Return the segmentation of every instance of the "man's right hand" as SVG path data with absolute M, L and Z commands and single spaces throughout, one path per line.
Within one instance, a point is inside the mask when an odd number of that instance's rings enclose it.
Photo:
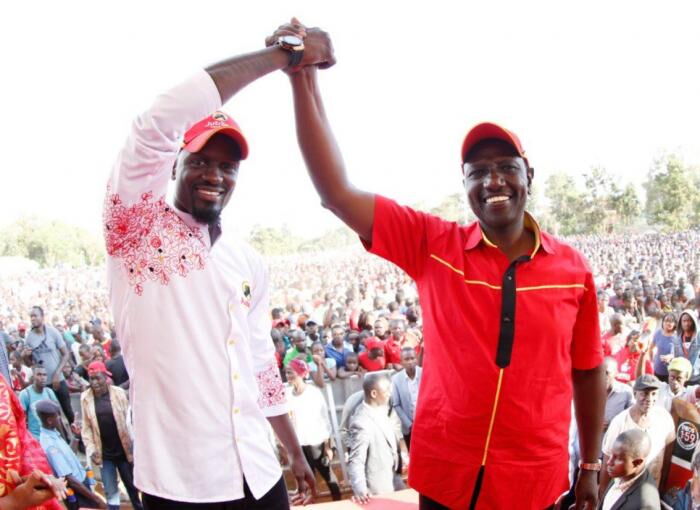
M 322 69 L 328 68 L 334 65 L 336 61 L 332 44 L 328 33 L 316 27 L 310 28 L 306 28 L 300 21 L 293 17 L 290 22 L 282 25 L 270 36 L 267 37 L 265 42 L 268 47 L 274 45 L 280 36 L 289 35 L 293 35 L 301 38 L 304 42 L 304 55 L 298 67 L 294 69 L 290 69 L 289 72 L 293 72 L 301 68 L 314 65 Z
M 370 502 L 371 497 L 369 493 L 360 494 L 356 493 L 352 496 L 352 501 L 357 504 L 364 505 Z
M 102 463 L 101 455 L 97 452 L 96 451 L 91 454 L 91 460 L 92 464 L 96 466 L 100 466 Z

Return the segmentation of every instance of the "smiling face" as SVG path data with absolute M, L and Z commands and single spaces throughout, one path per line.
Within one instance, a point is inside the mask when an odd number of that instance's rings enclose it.
M 192 215 L 200 223 L 211 224 L 217 220 L 221 212 L 228 202 L 235 187 L 240 161 L 240 149 L 236 142 L 224 134 L 215 134 L 199 152 L 190 153 L 184 150 L 178 156 L 174 174 L 177 180 L 175 199 L 175 204 L 177 208 Z
M 523 218 L 529 188 L 532 182 L 533 170 L 527 167 L 525 160 L 519 156 L 515 148 L 505 141 L 493 139 L 488 139 L 480 142 L 473 147 L 466 156 L 464 166 L 464 183 L 468 201 L 472 210 L 482 225 L 497 230 L 509 227 Z

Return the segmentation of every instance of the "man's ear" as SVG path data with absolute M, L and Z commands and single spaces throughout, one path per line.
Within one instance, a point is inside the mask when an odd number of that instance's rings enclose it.
M 529 196 L 532 192 L 532 182 L 534 177 L 535 169 L 532 167 L 528 166 L 527 169 L 527 174 L 528 192 Z
M 632 461 L 633 466 L 636 468 L 640 466 L 640 465 L 644 463 L 644 458 L 637 458 Z

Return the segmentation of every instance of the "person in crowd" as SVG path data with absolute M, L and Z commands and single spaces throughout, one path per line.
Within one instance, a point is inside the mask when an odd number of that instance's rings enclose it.
M 369 372 L 384 370 L 387 366 L 384 350 L 384 343 L 376 337 L 370 337 L 365 340 L 366 351 L 361 352 L 358 356 L 358 360 L 361 367 Z
M 81 344 L 79 348 L 79 359 L 80 363 L 75 367 L 75 372 L 82 378 L 86 380 L 90 377 L 87 371 L 87 366 L 93 361 L 92 348 L 89 344 Z
M 674 340 L 674 357 L 682 356 L 689 360 L 693 369 L 691 377 L 700 376 L 700 364 L 698 360 L 700 353 L 700 341 L 698 333 L 698 322 L 693 312 L 685 311 L 680 313 Z
M 609 300 L 609 306 L 616 312 L 621 312 L 623 309 L 623 298 L 624 288 L 622 284 L 621 280 L 616 280 L 613 285 L 612 290 L 612 294 Z
M 88 370 L 90 381 L 89 388 L 81 396 L 80 402 L 82 415 L 82 438 L 85 445 L 86 454 L 92 465 L 100 468 L 102 481 L 104 486 L 109 510 L 119 510 L 120 496 L 117 473 L 127 491 L 133 510 L 143 510 L 138 492 L 133 483 L 133 451 L 132 442 L 127 429 L 129 399 L 122 388 L 108 383 L 108 377 L 114 377 L 102 362 L 96 361 L 89 365 Z
M 366 371 L 359 363 L 359 355 L 354 352 L 347 353 L 345 365 L 338 370 L 338 378 L 342 379 L 346 379 L 351 377 L 356 376 L 362 377 Z
M 63 368 L 63 374 L 70 393 L 72 394 L 77 393 L 82 393 L 89 386 L 88 382 L 77 374 L 74 369 L 72 365 L 66 364 Z
M 673 489 L 681 490 L 692 476 L 692 471 L 689 467 L 692 460 L 693 453 L 700 442 L 700 413 L 696 405 L 683 398 L 674 398 L 672 402 L 670 413 L 674 423 L 675 431 L 675 439 L 671 444 L 667 445 L 660 477 L 659 489 L 663 495 Z
M 332 468 L 333 452 L 331 445 L 331 429 L 327 405 L 322 393 L 319 389 L 311 385 L 306 384 L 305 380 L 309 374 L 309 367 L 303 359 L 294 359 L 287 366 L 285 370 L 288 383 L 287 394 L 292 422 L 296 432 L 299 443 L 309 464 L 313 470 L 319 473 L 326 483 L 334 501 L 341 499 L 341 493 L 335 473 Z
M 325 347 L 325 356 L 334 360 L 338 369 L 345 367 L 346 359 L 347 355 L 353 351 L 352 345 L 348 344 L 345 340 L 345 331 L 343 327 L 339 326 L 334 326 L 331 330 L 331 341 Z
M 41 423 L 36 410 L 36 404 L 41 401 L 48 400 L 58 403 L 59 401 L 53 390 L 47 386 L 48 376 L 47 370 L 41 365 L 35 365 L 32 370 L 32 384 L 21 391 L 19 395 L 19 399 L 27 418 L 27 426 L 32 435 L 38 439 L 40 435 Z
M 655 331 L 651 344 L 651 348 L 655 349 L 653 358 L 654 374 L 663 382 L 668 382 L 668 365 L 674 357 L 674 337 L 677 321 L 674 313 L 663 313 L 661 320 L 661 327 Z
M 373 329 L 375 337 L 380 340 L 383 341 L 387 340 L 390 335 L 389 326 L 388 321 L 383 317 L 379 317 L 374 323 Z
M 313 343 L 311 347 L 312 361 L 308 365 L 311 377 L 315 384 L 320 387 L 324 387 L 326 378 L 330 381 L 334 381 L 337 376 L 337 369 L 335 359 L 325 357 L 325 352 L 324 345 L 319 341 Z
M 635 399 L 634 405 L 613 418 L 604 436 L 602 450 L 604 456 L 603 464 L 607 463 L 612 454 L 612 448 L 616 438 L 623 432 L 630 430 L 638 429 L 648 433 L 651 441 L 651 447 L 649 453 L 645 458 L 646 464 L 658 486 L 660 480 L 663 462 L 664 452 L 667 445 L 673 442 L 675 435 L 675 429 L 672 417 L 664 408 L 655 405 L 661 383 L 655 376 L 645 374 L 636 379 L 633 387 Z M 607 471 L 601 471 L 600 486 L 601 493 L 606 489 L 610 478 Z
M 121 351 L 121 346 L 117 339 L 113 338 L 110 344 L 110 359 L 105 364 L 107 369 L 110 373 L 114 385 L 119 386 L 125 389 L 128 389 L 128 385 L 129 377 Z
M 406 340 L 406 335 L 405 320 L 402 318 L 397 318 L 389 320 L 389 336 L 383 343 L 386 360 L 388 369 L 401 370 L 401 350 Z
M 295 330 L 291 332 L 291 340 L 293 345 L 286 353 L 282 365 L 287 366 L 292 359 L 300 358 L 309 363 L 313 361 L 311 351 L 307 344 L 307 340 L 306 333 L 301 330 Z
M 12 351 L 9 355 L 10 366 L 9 368 L 10 380 L 12 388 L 15 392 L 19 392 L 31 384 L 32 370 L 23 363 L 23 359 L 19 351 Z
M 87 477 L 87 472 L 76 455 L 70 448 L 57 429 L 60 422 L 61 407 L 58 403 L 48 400 L 44 400 L 37 403 L 36 410 L 41 422 L 40 442 L 55 476 L 65 478 L 68 488 L 75 492 L 76 502 L 64 501 L 70 510 L 78 510 L 82 508 L 97 509 L 105 509 L 109 507 L 93 492 L 91 480 Z
M 348 463 L 348 474 L 353 493 L 353 500 L 361 504 L 367 503 L 372 495 L 392 492 L 403 487 L 396 473 L 399 466 L 399 451 L 397 434 L 388 415 L 388 407 L 391 397 L 391 381 L 386 374 L 366 374 L 363 383 L 364 399 L 350 418 L 350 453 Z
M 669 362 L 667 367 L 668 377 L 668 382 L 660 381 L 659 393 L 656 404 L 671 413 L 672 401 L 679 398 L 689 402 L 694 401 L 696 392 L 699 387 L 695 385 L 686 386 L 692 371 L 692 367 L 690 363 L 686 358 L 680 357 L 676 357 Z M 648 358 L 648 349 L 643 349 L 636 372 L 636 377 L 642 375 L 641 365 Z
M 329 37 L 319 30 L 294 39 L 278 37 L 266 49 L 234 57 L 197 71 L 193 76 L 158 97 L 151 107 L 137 118 L 115 164 L 108 185 L 103 219 L 111 302 L 117 335 L 123 346 L 130 375 L 130 395 L 133 412 L 135 485 L 142 491 L 144 506 L 150 510 L 207 508 L 212 502 L 270 510 L 286 509 L 290 505 L 280 465 L 267 435 L 268 423 L 290 454 L 291 469 L 299 488 L 295 501 L 311 501 L 316 483 L 288 418 L 285 394 L 270 339 L 269 275 L 261 257 L 222 224 L 221 213 L 231 199 L 242 161 L 248 156 L 248 144 L 238 125 L 219 108 L 245 86 L 274 71 L 304 65 L 331 65 L 334 59 Z M 168 180 L 175 180 L 174 200 L 166 203 Z M 192 374 L 185 386 L 174 383 L 185 374 Z M 153 427 L 153 423 L 165 423 L 167 428 Z
M 392 376 L 392 397 L 391 402 L 393 407 L 400 419 L 403 437 L 407 448 L 410 452 L 411 432 L 413 424 L 418 397 L 422 368 L 417 365 L 417 358 L 415 349 L 409 346 L 401 348 L 401 365 L 403 369 Z
M 25 341 L 25 349 L 23 353 L 24 360 L 27 365 L 40 364 L 46 371 L 49 385 L 58 398 L 62 409 L 70 424 L 74 422 L 74 415 L 70 401 L 70 394 L 62 372 L 63 366 L 69 362 L 69 353 L 62 336 L 54 327 L 44 324 L 44 310 L 38 306 L 34 306 L 30 311 L 30 321 L 33 328 L 27 334 Z
M 28 510 L 62 510 L 56 498 L 62 499 L 65 495 L 65 482 L 51 476 L 51 468 L 39 443 L 28 430 L 26 418 L 20 401 L 4 377 L 0 378 L 0 508 Z
M 599 323 L 601 331 L 607 331 L 611 328 L 610 320 L 613 314 L 615 313 L 613 308 L 609 304 L 610 299 L 607 293 L 603 289 L 599 289 L 597 293 L 597 299 L 599 318 Z
M 663 501 L 669 505 L 674 510 L 697 510 L 700 506 L 700 450 L 697 450 L 693 453 L 691 462 L 689 467 L 692 475 L 684 487 L 681 491 L 675 490 L 671 490 L 663 496 Z
M 647 433 L 637 428 L 620 433 L 613 442 L 610 455 L 606 463 L 606 472 L 612 481 L 602 498 L 598 508 L 602 510 L 658 510 L 660 506 L 659 492 L 650 472 L 645 463 L 651 449 L 651 441 Z
M 316 342 L 321 340 L 320 332 L 318 323 L 316 321 L 311 319 L 307 319 L 304 324 L 304 328 L 308 339 L 312 342 Z
M 610 319 L 610 329 L 602 335 L 603 353 L 604 351 L 605 356 L 614 356 L 625 347 L 629 331 L 624 325 L 624 321 L 623 316 L 619 313 L 614 313 Z
M 631 407 L 634 401 L 633 391 L 629 385 L 620 382 L 616 379 L 618 367 L 617 362 L 614 358 L 608 357 L 605 360 L 605 370 L 607 395 L 605 409 L 603 428 L 603 432 L 606 431 L 612 419 L 623 411 Z
M 630 383 L 635 379 L 638 365 L 642 364 L 640 370 L 648 374 L 653 374 L 653 368 L 651 363 L 645 356 L 644 361 L 640 361 L 642 356 L 642 352 L 646 350 L 647 346 L 642 339 L 639 331 L 633 330 L 627 336 L 626 344 L 614 357 L 618 365 L 618 380 L 625 383 Z

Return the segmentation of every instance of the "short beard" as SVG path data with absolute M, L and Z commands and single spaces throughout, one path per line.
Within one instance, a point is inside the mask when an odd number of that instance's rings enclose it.
M 192 216 L 197 222 L 202 223 L 209 225 L 218 222 L 222 210 L 218 207 L 205 208 L 201 208 L 194 206 L 192 212 Z

